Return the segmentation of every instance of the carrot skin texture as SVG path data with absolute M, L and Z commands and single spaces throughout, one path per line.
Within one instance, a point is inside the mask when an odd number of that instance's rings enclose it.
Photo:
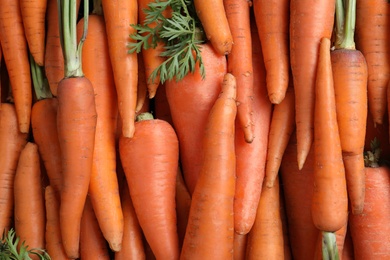
M 88 19 L 88 35 L 83 45 L 82 60 L 83 71 L 85 76 L 90 80 L 94 89 L 96 110 L 97 116 L 93 156 L 93 162 L 91 176 L 88 193 L 97 219 L 101 230 L 110 247 L 114 251 L 119 251 L 121 247 L 123 232 L 123 214 L 121 206 L 116 168 L 116 155 L 115 138 L 117 123 L 118 108 L 117 103 L 117 97 L 108 49 L 105 25 L 103 16 L 95 15 L 90 15 Z M 77 32 L 79 37 L 81 37 L 85 19 L 81 19 L 77 26 Z
M 7 231 L 11 228 L 13 216 L 14 202 L 14 180 L 20 154 L 27 142 L 27 134 L 19 132 L 15 107 L 13 104 L 1 103 L 0 111 L 0 184 L 1 182 L 0 191 L 0 232 Z
M 21 152 L 14 180 L 14 198 L 15 202 L 14 209 L 15 231 L 20 239 L 20 240 L 25 242 L 30 248 L 45 248 L 45 224 L 46 220 L 44 203 L 44 197 L 41 180 L 40 159 L 37 144 L 30 142 L 28 142 Z M 33 259 L 40 259 L 35 255 L 29 255 Z M 26 189 L 26 182 L 27 183 L 32 186 Z
M 361 214 L 364 204 L 364 183 L 365 179 L 364 168 L 364 160 L 363 156 L 366 132 L 367 112 L 367 65 L 364 56 L 360 51 L 354 50 L 336 50 L 331 52 L 332 69 L 334 81 L 336 108 L 337 118 L 339 129 L 341 146 L 343 154 L 347 184 L 348 195 L 351 205 L 351 210 L 353 214 Z
M 203 140 L 203 161 L 198 181 L 192 195 L 192 199 L 187 228 L 180 257 L 180 259 L 232 259 L 233 255 L 234 241 L 234 228 L 233 205 L 235 190 L 235 174 L 236 164 L 234 143 L 235 129 L 235 121 L 237 110 L 237 106 L 235 101 L 236 93 L 236 84 L 234 75 L 227 73 L 222 84 L 221 94 L 215 102 L 209 114 Z
M 296 118 L 296 130 L 298 146 L 298 152 L 297 159 L 300 170 L 302 168 L 314 138 L 314 105 L 316 70 L 316 66 L 318 59 L 318 54 L 321 37 L 331 38 L 334 21 L 335 5 L 335 1 L 321 0 L 322 1 L 310 0 L 303 1 L 301 0 L 292 0 L 290 3 L 290 59 L 293 83 L 295 94 Z
M 197 65 L 194 74 L 188 74 L 180 81 L 171 80 L 165 82 L 166 94 L 170 109 L 174 127 L 177 133 L 180 145 L 180 160 L 185 181 L 190 193 L 193 193 L 199 174 L 201 163 L 201 140 L 203 135 L 208 115 L 214 102 L 217 98 L 220 91 L 223 78 L 227 71 L 227 62 L 225 56 L 219 56 L 214 50 L 210 44 L 203 44 L 201 47 L 202 53 L 202 57 L 206 73 L 206 77 L 203 81 Z
M 120 156 L 125 174 L 131 197 L 138 220 L 147 241 L 157 259 L 179 259 L 179 248 L 177 228 L 175 197 L 175 186 L 177 170 L 179 158 L 179 145 L 178 140 L 173 128 L 165 121 L 157 119 L 151 120 L 143 120 L 135 123 L 135 132 L 133 138 L 120 137 L 119 144 Z
M 264 57 L 267 74 L 267 84 L 268 96 L 272 104 L 277 104 L 281 103 L 285 96 L 289 83 L 289 72 L 290 68 L 289 49 L 289 5 L 290 1 L 286 0 L 281 1 L 255 0 L 253 4 L 254 15 L 258 29 L 258 34 L 260 38 Z
M 348 216 L 348 199 L 345 172 L 343 161 L 339 131 L 337 121 L 334 86 L 330 54 L 330 40 L 327 38 L 322 38 L 319 53 L 317 72 L 315 95 L 314 147 L 314 159 L 315 163 L 314 172 L 314 191 L 312 201 L 312 215 L 314 224 L 320 231 L 334 232 L 343 227 L 347 220 Z
M 382 124 L 387 109 L 386 90 L 388 82 L 390 78 L 390 48 L 389 44 L 390 38 L 389 34 L 390 24 L 390 9 L 387 1 L 383 0 L 378 1 L 368 0 L 356 1 L 356 27 L 355 32 L 356 44 L 356 48 L 362 52 L 367 61 L 368 77 L 368 108 L 373 118 L 375 124 Z
M 27 44 L 20 9 L 20 5 L 19 1 L 0 0 L 1 9 L 0 10 L 0 31 L 1 45 L 5 62 L 6 63 L 12 90 L 19 126 L 19 130 L 23 133 L 28 133 L 30 126 L 31 109 L 32 103 L 32 86 Z
M 137 0 L 124 1 L 114 0 L 102 0 L 102 3 L 106 26 L 107 37 L 110 57 L 114 75 L 114 79 L 117 93 L 119 113 L 123 122 L 122 127 L 122 133 L 124 136 L 129 138 L 133 136 L 134 132 L 135 113 L 137 101 L 138 67 L 138 60 L 137 53 L 128 53 L 127 45 L 129 41 L 128 35 L 135 33 L 135 30 L 129 24 L 136 24 L 138 20 Z
M 62 160 L 62 164 L 63 186 L 61 192 L 60 215 L 60 221 L 61 231 L 64 247 L 69 258 L 75 258 L 79 257 L 79 246 L 80 226 L 81 218 L 90 182 L 92 167 L 97 116 L 96 111 L 93 86 L 90 81 L 84 77 L 76 78 L 65 78 L 59 83 L 57 92 L 58 103 L 57 124 Z

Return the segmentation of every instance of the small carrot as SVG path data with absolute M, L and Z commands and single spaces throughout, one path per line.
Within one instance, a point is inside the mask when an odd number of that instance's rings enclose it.
M 235 190 L 235 172 L 236 166 L 234 138 L 235 126 L 235 120 L 237 111 L 237 107 L 235 99 L 236 95 L 236 81 L 232 74 L 227 73 L 224 77 L 222 85 L 221 94 L 215 102 L 209 114 L 203 140 L 203 161 L 198 180 L 193 193 L 187 228 L 181 253 L 180 259 L 232 259 L 233 255 L 234 241 L 234 228 L 233 205 Z

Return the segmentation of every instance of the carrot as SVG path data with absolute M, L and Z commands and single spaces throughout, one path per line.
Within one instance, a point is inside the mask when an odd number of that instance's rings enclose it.
M 74 259 L 79 257 L 80 224 L 86 198 L 88 191 L 92 169 L 95 138 L 95 133 L 97 117 L 95 103 L 95 96 L 93 87 L 89 79 L 84 76 L 81 63 L 82 45 L 86 36 L 86 31 L 77 46 L 76 13 L 76 1 L 65 1 L 60 3 L 60 13 L 61 45 L 63 49 L 64 59 L 65 76 L 58 85 L 57 93 L 58 103 L 57 124 L 61 155 L 62 167 L 63 185 L 61 191 L 60 214 L 60 220 L 61 232 L 64 248 L 68 257 Z M 88 19 L 88 1 L 84 1 L 84 19 Z M 86 30 L 87 24 L 87 20 L 84 23 Z M 65 29 L 70 27 L 70 31 Z
M 253 3 L 253 8 L 262 48 L 264 54 L 264 58 L 267 74 L 267 84 L 268 96 L 272 104 L 277 104 L 281 103 L 285 96 L 289 83 L 289 72 L 290 68 L 289 51 L 289 10 L 290 0 L 278 1 L 255 0 Z
M 59 215 L 60 201 L 58 196 L 54 188 L 50 185 L 45 187 L 45 202 L 46 218 L 45 241 L 46 242 L 45 247 L 46 250 L 50 256 L 55 256 L 58 260 L 66 259 L 70 259 L 66 255 L 63 245 L 61 236 Z
M 22 17 L 23 24 L 28 47 L 36 63 L 40 66 L 44 66 L 45 40 L 45 18 L 48 0 L 42 0 L 38 1 L 20 1 L 20 9 Z
M 334 232 L 343 227 L 347 220 L 348 216 L 348 201 L 345 172 L 342 158 L 342 154 L 336 114 L 335 95 L 334 91 L 333 78 L 330 54 L 330 40 L 327 38 L 322 38 L 319 53 L 317 72 L 315 95 L 314 152 L 314 190 L 312 200 L 312 216 L 314 224 L 319 230 L 327 232 Z
M 236 232 L 234 233 L 233 250 L 233 259 L 236 260 L 243 260 L 247 258 L 245 258 L 247 247 L 248 234 L 243 235 Z
M 88 36 L 85 41 L 83 47 L 82 59 L 83 71 L 86 77 L 91 81 L 94 91 L 94 95 L 97 117 L 94 144 L 92 172 L 88 191 L 92 206 L 100 227 L 102 233 L 113 251 L 119 251 L 121 247 L 121 243 L 123 235 L 123 214 L 120 200 L 118 182 L 116 171 L 116 155 L 115 138 L 118 112 L 117 97 L 108 49 L 107 39 L 105 25 L 103 16 L 94 14 L 88 16 Z M 81 19 L 78 23 L 77 28 L 78 36 L 81 37 L 85 20 Z
M 335 50 L 331 52 L 332 71 L 334 81 L 337 121 L 339 128 L 340 139 L 347 183 L 348 195 L 351 205 L 352 214 L 361 214 L 364 204 L 364 160 L 363 155 L 366 131 L 367 113 L 367 66 L 365 58 L 361 52 L 355 49 L 354 36 L 353 32 L 354 30 L 355 11 L 356 1 L 347 1 L 348 5 L 345 8 L 345 17 L 338 18 L 340 12 L 343 13 L 342 6 L 344 1 L 338 0 L 338 4 L 336 8 L 336 21 L 341 20 L 337 25 L 336 29 L 337 35 L 341 35 L 340 39 L 336 38 Z
M 180 81 L 170 80 L 165 82 L 166 94 L 170 109 L 174 127 L 177 133 L 180 145 L 180 158 L 184 179 L 190 193 L 193 193 L 201 165 L 201 141 L 209 112 L 218 95 L 223 78 L 227 71 L 227 62 L 225 56 L 220 56 L 215 52 L 210 43 L 206 43 L 201 45 L 203 63 L 208 76 L 203 80 L 198 66 L 193 74 L 188 74 Z
M 81 259 L 102 260 L 110 260 L 109 250 L 105 239 L 100 229 L 98 221 L 94 212 L 90 197 L 87 197 L 85 204 L 81 221 L 80 240 L 80 255 Z
M 138 69 L 137 53 L 128 53 L 127 45 L 130 40 L 128 36 L 131 34 L 135 33 L 135 29 L 129 25 L 136 24 L 138 17 L 137 1 L 133 0 L 129 1 L 107 0 L 102 0 L 103 9 L 105 20 L 108 44 L 109 52 L 114 75 L 114 80 L 117 92 L 118 106 L 120 115 L 123 122 L 122 127 L 122 134 L 126 137 L 131 138 L 134 133 L 134 128 L 135 114 L 137 99 Z
M 234 206 L 234 210 L 235 232 L 242 234 L 247 234 L 252 227 L 254 222 L 260 197 L 262 184 L 264 177 L 269 127 L 271 118 L 272 109 L 272 105 L 267 97 L 266 91 L 265 71 L 261 47 L 257 33 L 253 28 L 253 48 L 252 63 L 253 61 L 254 83 L 253 110 L 254 133 L 256 137 L 251 144 L 247 142 L 242 138 L 244 130 L 240 124 L 237 116 L 236 121 L 235 142 L 236 164 L 236 184 Z
M 40 161 L 37 144 L 30 142 L 28 142 L 20 153 L 20 157 L 18 163 L 14 180 L 14 209 L 15 231 L 22 242 L 23 241 L 31 248 L 45 248 L 45 225 L 46 221 L 43 190 L 41 180 Z M 39 259 L 38 256 L 30 254 L 31 259 Z M 28 182 L 29 188 L 25 187 Z
M 124 218 L 124 233 L 122 242 L 122 246 L 121 250 L 115 253 L 115 260 L 133 260 L 131 259 L 140 260 L 145 259 L 145 251 L 143 243 L 143 234 L 137 218 L 131 198 L 129 192 L 127 183 L 124 183 L 121 189 L 121 200 Z
M 387 1 L 383 0 L 379 1 L 369 1 L 357 1 L 356 6 L 356 48 L 362 52 L 367 61 L 368 77 L 368 108 L 373 117 L 374 123 L 375 125 L 383 123 L 384 116 L 387 109 L 386 92 L 387 85 L 390 78 L 390 50 L 389 43 L 390 39 L 389 35 L 390 19 L 390 10 Z
M 316 67 L 318 60 L 318 54 L 321 38 L 325 37 L 330 38 L 332 34 L 334 21 L 335 5 L 335 0 L 328 1 L 328 0 L 317 1 L 309 0 L 304 1 L 300 0 L 292 0 L 290 3 L 290 58 L 293 84 L 295 93 L 296 121 L 297 147 L 298 151 L 297 158 L 299 169 L 302 169 L 314 138 L 314 105 L 315 93 Z
M 233 205 L 235 189 L 235 172 L 236 166 L 234 138 L 235 126 L 235 121 L 237 110 L 235 99 L 236 95 L 236 84 L 235 77 L 228 72 L 224 77 L 220 94 L 213 106 L 208 117 L 203 139 L 203 155 L 202 166 L 198 180 L 193 194 L 186 233 L 184 239 L 180 259 L 232 259 L 233 255 L 234 235 L 234 228 Z
M 153 118 L 150 113 L 145 113 L 138 116 L 141 119 L 135 123 L 135 132 L 133 138 L 120 137 L 119 144 L 120 156 L 127 181 L 131 197 L 137 217 L 146 239 L 157 259 L 179 259 L 179 248 L 177 228 L 175 196 L 176 178 L 179 158 L 178 141 L 176 134 L 172 126 L 165 121 Z
M 32 102 L 31 77 L 27 43 L 23 26 L 22 16 L 20 10 L 20 1 L 1 0 L 0 3 L 1 8 L 0 11 L 0 35 L 4 58 L 7 68 L 10 80 L 18 120 L 19 130 L 24 133 L 29 133 L 31 110 Z
M 21 152 L 27 142 L 27 134 L 21 133 L 18 129 L 17 117 L 15 108 L 13 104 L 1 103 L 0 111 L 0 166 L 1 164 L 0 173 L 0 232 L 7 231 L 11 228 L 13 222 L 14 196 L 14 179 L 19 158 Z
M 223 0 L 213 0 L 205 2 L 201 0 L 194 0 L 194 5 L 198 16 L 201 22 L 207 38 L 211 43 L 216 52 L 220 55 L 226 55 L 231 52 L 234 40 L 230 28 L 225 9 Z
M 240 125 L 243 130 L 245 141 L 249 143 L 252 143 L 255 137 L 254 133 L 253 110 L 254 89 L 252 55 L 252 45 L 250 19 L 250 2 L 243 0 L 238 1 L 230 0 L 225 0 L 223 1 L 227 19 L 232 35 L 234 43 L 231 51 L 228 55 L 228 72 L 233 74 L 235 76 L 237 83 L 237 101 L 239 105 L 238 108 L 237 117 Z

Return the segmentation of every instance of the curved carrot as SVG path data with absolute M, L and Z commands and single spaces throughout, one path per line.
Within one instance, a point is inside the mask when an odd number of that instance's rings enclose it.
M 27 44 L 20 8 L 20 1 L 8 0 L 1 0 L 0 3 L 1 8 L 0 11 L 0 30 L 1 46 L 3 50 L 3 55 L 7 68 L 11 85 L 16 110 L 18 119 L 19 130 L 24 133 L 29 133 L 32 101 L 32 86 Z
M 235 186 L 235 172 L 236 166 L 234 138 L 235 124 L 235 119 L 237 111 L 237 106 L 235 101 L 236 93 L 236 81 L 232 74 L 227 73 L 224 77 L 222 85 L 221 94 L 215 102 L 208 117 L 203 139 L 203 161 L 198 180 L 193 194 L 189 216 L 188 224 L 181 253 L 180 259 L 232 259 L 233 255 L 234 239 L 234 228 L 233 205 Z
M 0 173 L 0 232 L 7 231 L 11 228 L 13 221 L 14 197 L 14 179 L 20 154 L 27 142 L 27 134 L 21 133 L 18 129 L 17 117 L 15 108 L 13 104 L 1 103 L 0 108 L 0 166 L 1 164 Z
M 175 198 L 175 186 L 179 157 L 179 143 L 174 129 L 165 121 L 157 119 L 146 119 L 135 122 L 135 132 L 133 138 L 128 138 L 121 136 L 119 143 L 120 156 L 129 188 L 130 194 L 138 220 L 148 243 L 157 259 L 179 259 L 179 247 L 177 229 Z M 140 117 L 146 114 L 141 114 Z
M 267 84 L 268 96 L 272 104 L 277 104 L 281 103 L 285 96 L 289 83 L 290 58 L 289 57 L 289 9 L 290 1 L 286 0 L 282 1 L 256 0 L 253 3 L 254 17 L 255 17 L 264 57 L 265 65 L 267 73 Z
M 298 149 L 297 159 L 299 168 L 302 169 L 312 144 L 314 135 L 313 131 L 314 127 L 314 99 L 316 72 L 316 67 L 318 60 L 318 54 L 321 37 L 331 38 L 334 20 L 335 6 L 335 0 L 304 0 L 292 0 L 290 3 L 290 57 L 292 76 L 295 95 L 296 117 L 297 150 Z
M 28 142 L 21 152 L 14 180 L 14 197 L 15 203 L 14 207 L 15 231 L 22 242 L 25 241 L 25 244 L 29 246 L 30 249 L 37 248 L 45 248 L 45 224 L 46 218 L 45 214 L 44 197 L 41 180 L 40 161 L 37 144 L 30 142 Z M 34 259 L 40 259 L 34 255 L 29 255 Z M 26 183 L 30 184 L 30 188 L 26 188 Z
M 344 166 L 342 158 L 342 153 L 336 113 L 336 109 L 334 88 L 330 52 L 330 39 L 322 37 L 320 46 L 317 73 L 315 95 L 314 148 L 314 190 L 312 200 L 312 216 L 314 224 L 319 230 L 327 232 L 334 232 L 343 227 L 347 220 L 348 216 L 348 199 Z
M 124 1 L 114 0 L 102 0 L 103 11 L 106 24 L 106 28 L 109 52 L 114 75 L 114 79 L 117 92 L 118 105 L 119 111 L 122 121 L 122 134 L 126 137 L 131 138 L 134 133 L 135 112 L 137 103 L 138 66 L 137 53 L 128 53 L 127 45 L 130 40 L 129 35 L 135 33 L 135 29 L 129 25 L 136 24 L 138 20 L 137 0 Z

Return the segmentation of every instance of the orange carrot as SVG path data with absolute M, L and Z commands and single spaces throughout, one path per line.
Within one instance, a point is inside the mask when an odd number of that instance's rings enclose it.
M 289 51 L 289 9 L 290 1 L 286 0 L 282 1 L 256 0 L 253 3 L 254 14 L 256 21 L 259 35 L 264 56 L 265 65 L 267 73 L 267 84 L 268 96 L 272 104 L 277 104 L 281 103 L 285 96 L 289 83 L 289 72 L 290 68 Z
M 3 50 L 3 54 L 6 64 L 11 84 L 16 111 L 18 120 L 19 130 L 24 133 L 29 133 L 32 101 L 31 77 L 27 43 L 23 26 L 22 16 L 20 10 L 20 1 L 8 0 L 1 0 L 0 3 L 1 8 L 0 11 L 0 30 L 1 46 Z
M 236 96 L 236 81 L 232 74 L 227 73 L 224 77 L 222 85 L 221 94 L 215 102 L 208 117 L 203 139 L 203 161 L 198 180 L 193 193 L 187 228 L 181 253 L 180 259 L 232 259 L 233 255 L 234 241 L 234 227 L 233 204 L 235 189 L 235 171 L 236 167 L 234 138 L 235 126 L 235 121 L 237 110 L 235 98 Z
M 0 232 L 7 231 L 11 228 L 13 222 L 14 196 L 14 179 L 19 158 L 21 152 L 27 142 L 27 134 L 21 133 L 18 129 L 17 117 L 15 108 L 13 104 L 1 103 L 0 111 L 0 166 L 1 164 L 0 173 Z
M 130 138 L 134 135 L 134 128 L 135 114 L 137 99 L 138 69 L 137 53 L 128 53 L 127 46 L 130 40 L 129 35 L 135 33 L 135 29 L 129 25 L 136 24 L 138 17 L 137 1 L 135 0 L 126 1 L 110 0 L 102 0 L 103 11 L 106 24 L 106 28 L 109 52 L 114 75 L 114 79 L 117 92 L 118 106 L 122 122 L 122 133 L 125 137 Z
M 153 118 L 150 113 L 144 113 L 136 117 L 142 119 L 135 123 L 135 132 L 133 138 L 120 137 L 119 144 L 120 156 L 129 188 L 130 194 L 138 220 L 148 243 L 157 259 L 179 259 L 179 248 L 177 228 L 175 196 L 176 178 L 179 158 L 178 141 L 176 134 L 172 126 L 165 121 Z
M 43 190 L 41 180 L 40 161 L 37 144 L 30 142 L 28 142 L 21 152 L 14 180 L 14 209 L 15 231 L 22 242 L 25 241 L 25 244 L 28 245 L 30 249 L 37 248 L 45 248 L 45 225 L 46 221 Z M 29 254 L 31 258 L 36 260 L 40 258 L 36 255 Z M 26 189 L 26 183 L 30 186 Z
M 243 260 L 247 258 L 245 258 L 247 247 L 248 234 L 243 235 L 236 232 L 234 234 L 234 242 L 233 247 L 234 245 L 233 254 L 233 259 L 236 260 Z
M 335 0 L 323 0 L 319 1 L 315 0 L 292 0 L 290 3 L 290 58 L 293 82 L 295 94 L 296 120 L 297 147 L 298 151 L 297 158 L 299 168 L 302 169 L 312 144 L 314 135 L 313 131 L 314 127 L 314 100 L 316 72 L 316 67 L 318 59 L 318 54 L 321 38 L 324 37 L 330 38 L 332 34 L 334 20 L 335 6 Z
M 330 52 L 330 40 L 322 37 L 320 46 L 317 73 L 315 95 L 314 152 L 314 191 L 312 199 L 312 216 L 314 224 L 319 230 L 327 232 L 334 232 L 343 227 L 347 220 L 348 216 L 348 201 L 345 172 L 342 158 L 342 154 L 338 126 L 337 122 L 335 98 Z

